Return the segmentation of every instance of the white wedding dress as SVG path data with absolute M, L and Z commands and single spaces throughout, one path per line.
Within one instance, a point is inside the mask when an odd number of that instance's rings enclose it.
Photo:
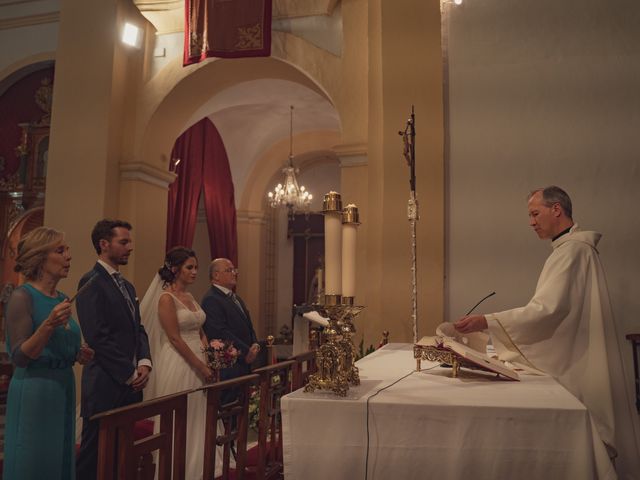
M 196 388 L 203 386 L 203 381 L 193 368 L 188 364 L 168 340 L 157 318 L 157 303 L 161 295 L 170 295 L 174 301 L 180 333 L 183 340 L 196 355 L 206 361 L 205 355 L 202 351 L 202 342 L 200 338 L 200 330 L 207 316 L 196 301 L 191 302 L 197 308 L 194 312 L 168 291 L 152 291 L 156 278 L 149 288 L 141 305 L 144 326 L 150 338 L 150 344 L 152 351 L 153 368 L 148 386 L 144 390 L 145 400 Z M 203 468 L 206 407 L 206 395 L 201 392 L 194 392 L 188 396 L 185 480 L 201 480 Z M 222 448 L 217 446 L 215 472 L 218 477 L 222 472 Z M 221 426 L 219 421 L 219 432 Z

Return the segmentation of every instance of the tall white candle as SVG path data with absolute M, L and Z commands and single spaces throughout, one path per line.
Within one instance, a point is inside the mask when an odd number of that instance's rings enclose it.
M 343 224 L 342 229 L 342 297 L 355 297 L 355 280 L 356 258 L 356 230 L 357 226 L 354 224 Z
M 325 259 L 325 295 L 341 295 L 341 283 L 342 279 L 341 275 L 342 247 L 342 234 L 341 213 L 338 211 L 330 211 L 324 213 Z

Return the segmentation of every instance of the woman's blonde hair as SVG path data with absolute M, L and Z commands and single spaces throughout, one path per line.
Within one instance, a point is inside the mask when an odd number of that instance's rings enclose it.
M 23 274 L 27 280 L 34 280 L 38 278 L 42 267 L 49 253 L 64 240 L 64 233 L 48 227 L 42 226 L 34 229 L 23 236 L 18 243 L 17 248 L 16 264 L 14 270 Z

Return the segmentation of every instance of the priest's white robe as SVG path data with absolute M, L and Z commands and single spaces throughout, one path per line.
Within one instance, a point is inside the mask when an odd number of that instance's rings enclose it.
M 624 374 L 620 347 L 613 316 L 604 271 L 596 248 L 601 236 L 598 232 L 581 231 L 576 223 L 569 232 L 552 242 L 553 251 L 544 264 L 533 298 L 524 307 L 486 315 L 489 331 L 500 359 L 532 366 L 554 377 L 586 406 L 600 438 L 609 448 L 617 451 L 616 468 L 619 478 L 640 478 L 640 429 L 630 390 Z M 617 478 L 609 462 L 605 462 L 606 469 L 598 468 L 598 478 Z M 596 450 L 601 446 L 593 445 Z

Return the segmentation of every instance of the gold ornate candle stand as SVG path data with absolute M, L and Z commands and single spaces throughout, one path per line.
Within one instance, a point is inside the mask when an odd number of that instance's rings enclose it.
M 305 388 L 305 392 L 312 392 L 316 390 L 329 390 L 340 396 L 346 396 L 350 385 L 359 386 L 360 382 L 358 369 L 355 365 L 356 351 L 352 338 L 355 332 L 352 320 L 365 307 L 343 304 L 339 304 L 340 296 L 336 295 L 327 296 L 328 304 L 316 306 L 317 311 L 322 315 L 329 318 L 329 325 L 324 331 L 326 342 L 318 348 L 316 358 L 317 372 L 309 377 L 309 381 Z
M 318 349 L 316 355 L 316 365 L 317 371 L 309 377 L 309 381 L 305 388 L 305 392 L 312 392 L 316 390 L 329 390 L 340 396 L 345 396 L 348 389 L 348 380 L 343 370 L 343 366 L 345 362 L 345 354 L 339 343 L 342 338 L 341 334 L 341 330 L 338 324 L 339 318 L 341 314 L 342 305 L 320 305 L 316 306 L 316 310 L 322 315 L 329 318 L 329 324 L 324 331 L 324 335 L 326 340 Z
M 353 321 L 358 314 L 364 309 L 364 306 L 353 305 L 353 297 L 343 297 L 342 308 L 343 306 L 343 312 L 339 326 L 343 337 L 339 341 L 340 347 L 344 353 L 344 362 L 343 369 L 350 385 L 356 386 L 360 384 L 359 371 L 355 363 L 357 355 L 357 351 L 353 341 L 353 337 L 356 331 Z M 350 298 L 352 301 L 344 301 Z
M 356 349 L 352 339 L 355 333 L 353 320 L 364 307 L 360 306 L 355 306 L 353 297 L 342 297 L 338 294 L 324 294 L 324 305 L 313 305 L 314 309 L 323 316 L 329 318 L 329 325 L 325 328 L 324 333 L 326 340 L 317 350 L 316 361 L 317 372 L 309 377 L 309 381 L 305 388 L 305 392 L 312 392 L 317 389 L 324 390 L 329 390 L 340 396 L 346 396 L 350 384 L 355 386 L 360 384 L 359 371 L 355 365 L 356 355 Z M 358 208 L 351 204 L 343 212 L 341 196 L 336 192 L 330 192 L 324 195 L 323 210 L 325 217 L 325 236 L 330 225 L 331 231 L 335 233 L 334 222 L 336 215 L 341 215 L 343 223 L 358 225 Z M 329 272 L 331 266 L 331 285 L 327 279 L 327 290 L 334 293 L 334 289 L 339 290 L 339 282 L 334 285 L 334 262 L 326 261 L 326 271 Z M 327 243 L 325 243 L 325 253 L 329 258 Z M 333 235 L 330 245 L 335 248 Z M 334 255 L 335 251 L 333 248 L 331 257 L 335 260 Z M 353 261 L 354 257 L 347 257 L 348 261 Z M 345 258 L 343 253 L 342 261 L 344 265 Z M 353 278 L 349 277 L 351 283 Z M 353 246 L 352 241 L 349 245 Z

